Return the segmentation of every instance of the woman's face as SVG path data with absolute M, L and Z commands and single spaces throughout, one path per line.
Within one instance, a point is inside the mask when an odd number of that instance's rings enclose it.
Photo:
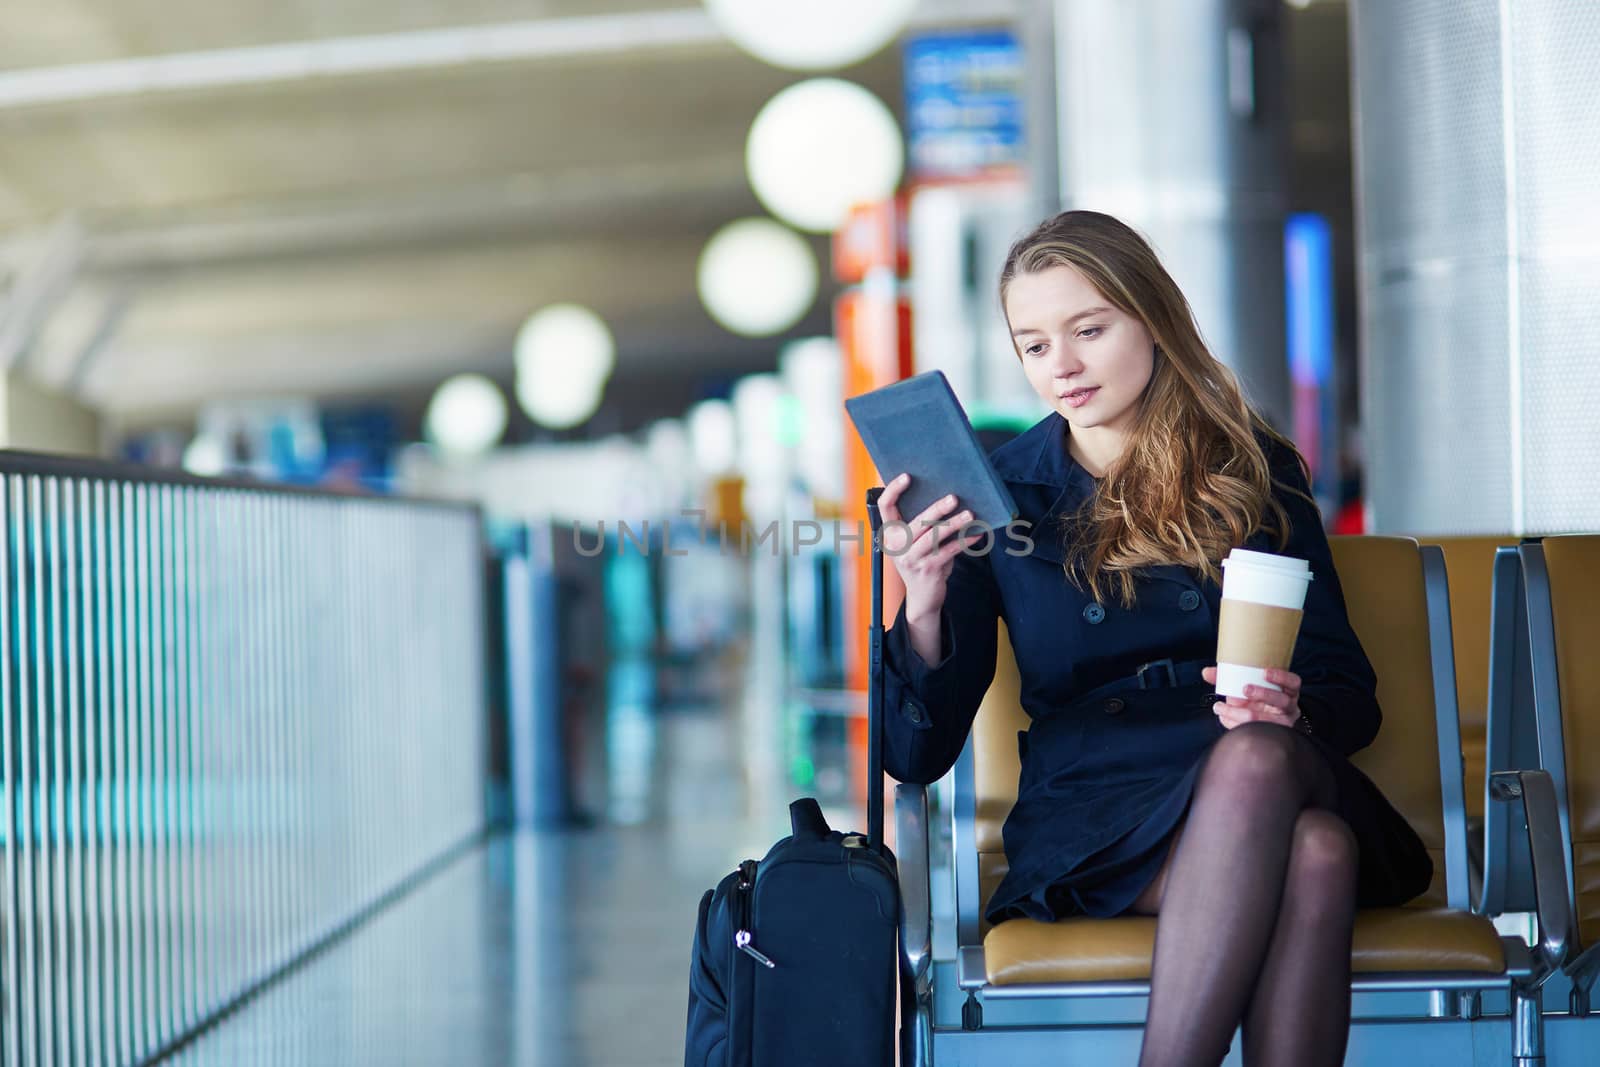
M 1153 338 L 1140 320 L 1113 307 L 1077 269 L 1062 264 L 1036 273 L 1016 275 L 1008 288 L 1005 304 L 1013 339 L 1029 383 L 1043 400 L 1069 422 L 1075 436 L 1086 430 L 1086 437 L 1124 434 L 1132 426 L 1143 393 L 1153 374 Z

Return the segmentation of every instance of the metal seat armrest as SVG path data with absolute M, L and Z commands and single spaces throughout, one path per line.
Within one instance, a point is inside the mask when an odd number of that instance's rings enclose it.
M 1566 962 L 1565 971 L 1576 982 L 1587 988 L 1592 985 L 1597 975 L 1600 975 L 1600 942 L 1588 946 L 1576 956 Z
M 922 785 L 900 784 L 895 787 L 895 816 L 898 869 L 901 897 L 901 940 L 903 961 L 909 974 L 920 988 L 925 982 L 931 967 L 932 940 L 930 885 L 928 805 L 926 788 Z
M 1494 802 L 1507 803 L 1520 800 L 1527 826 L 1533 871 L 1536 911 L 1540 929 L 1539 957 L 1541 965 L 1553 971 L 1561 967 L 1573 938 L 1573 922 L 1558 805 L 1551 775 L 1543 770 L 1498 771 L 1491 774 L 1489 796 Z

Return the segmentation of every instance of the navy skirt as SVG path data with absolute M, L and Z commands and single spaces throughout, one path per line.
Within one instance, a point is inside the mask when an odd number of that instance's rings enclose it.
M 1071 916 L 1110 917 L 1123 914 L 1158 874 L 1190 805 L 1196 783 L 1210 750 L 1209 745 L 1139 822 L 1106 845 L 1044 877 L 1029 879 L 1033 884 L 1024 894 L 991 901 L 988 917 L 992 923 L 1019 916 L 1047 922 Z M 1432 880 L 1432 863 L 1421 840 L 1375 785 L 1340 752 L 1319 739 L 1296 734 L 1312 745 L 1327 763 L 1337 787 L 1334 811 L 1351 827 L 1359 847 L 1357 901 L 1359 907 L 1398 906 L 1424 892 Z M 1071 819 L 1070 803 L 1061 815 Z

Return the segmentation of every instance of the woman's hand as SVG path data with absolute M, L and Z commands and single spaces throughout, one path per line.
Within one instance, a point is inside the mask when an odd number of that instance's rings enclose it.
M 906 589 L 906 612 L 908 619 L 936 616 L 943 604 L 948 578 L 953 568 L 955 556 L 964 546 L 982 538 L 982 533 L 960 537 L 959 531 L 974 520 L 970 510 L 955 511 L 959 503 L 953 495 L 942 498 L 910 520 L 903 518 L 898 507 L 898 500 L 911 483 L 910 474 L 902 474 L 888 483 L 877 504 L 884 523 L 884 551 L 902 578 Z
M 1230 697 L 1213 705 L 1213 709 L 1224 726 L 1230 730 L 1244 723 L 1253 721 L 1270 722 L 1293 728 L 1300 715 L 1298 702 L 1302 681 L 1299 675 L 1284 669 L 1269 668 L 1266 672 L 1266 680 L 1283 688 L 1281 692 L 1262 686 L 1246 686 L 1246 697 Z M 1202 675 L 1207 684 L 1216 685 L 1216 667 L 1203 668 Z
M 983 532 L 961 537 L 959 531 L 974 520 L 971 511 L 955 512 L 959 503 L 953 495 L 942 498 L 908 522 L 898 510 L 898 500 L 912 480 L 908 474 L 902 474 L 888 483 L 877 504 L 883 521 L 884 554 L 893 564 L 905 586 L 905 619 L 910 628 L 913 646 L 926 663 L 935 663 L 941 658 L 939 618 L 956 555 L 967 545 L 983 538 Z

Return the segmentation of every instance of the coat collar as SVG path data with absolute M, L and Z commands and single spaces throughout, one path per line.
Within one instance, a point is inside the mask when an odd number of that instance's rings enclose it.
M 1027 533 L 1034 543 L 1031 555 L 1059 565 L 1066 559 L 1063 520 L 1074 513 L 1096 490 L 1096 481 L 1068 452 L 1069 426 L 1064 418 L 1053 412 L 1034 426 L 990 454 L 991 463 L 1010 491 L 1018 510 L 1018 521 L 1028 522 Z M 1186 568 L 1174 564 L 1148 568 L 1143 577 L 1191 584 Z
M 1068 449 L 1069 428 L 1065 419 L 1053 411 L 1032 427 L 994 451 L 991 457 L 997 472 L 1006 483 L 1035 484 L 1063 488 L 1075 484 L 1084 484 L 1092 490 L 1094 481 L 1071 456 Z
M 1068 450 L 1068 423 L 1058 414 L 1052 412 L 1034 426 L 993 452 L 990 458 L 997 473 L 1006 484 L 1018 508 L 1018 520 L 1028 523 L 1027 534 L 1034 542 L 1033 555 L 1060 564 L 1065 556 L 1061 521 L 1094 492 L 1095 481 L 1071 456 Z

